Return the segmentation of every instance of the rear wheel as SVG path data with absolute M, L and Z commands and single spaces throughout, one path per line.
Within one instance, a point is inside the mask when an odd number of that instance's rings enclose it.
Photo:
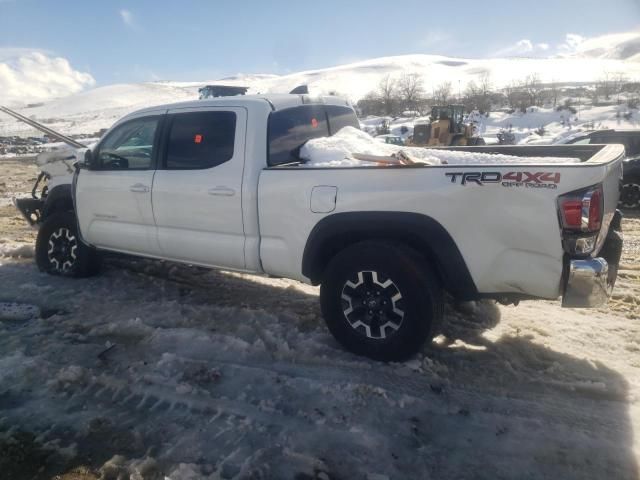
M 321 305 L 324 318 L 330 331 L 343 346 L 354 353 L 385 361 L 405 359 L 418 351 L 441 319 L 443 312 L 442 291 L 427 262 L 414 251 L 401 245 L 384 242 L 362 242 L 349 247 L 337 254 L 329 264 L 321 288 Z
M 100 257 L 98 253 L 81 242 L 78 235 L 76 220 L 73 212 L 55 212 L 48 217 L 40 228 L 36 242 L 36 263 L 41 271 L 52 274 L 74 277 L 84 277 L 96 274 L 100 266 Z

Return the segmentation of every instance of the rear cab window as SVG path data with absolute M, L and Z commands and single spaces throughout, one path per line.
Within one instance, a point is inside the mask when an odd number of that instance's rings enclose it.
M 268 166 L 274 166 L 299 162 L 299 150 L 310 139 L 329 136 L 334 134 L 345 126 L 352 126 L 359 129 L 359 123 L 355 114 L 351 108 L 343 106 L 317 104 L 319 105 L 303 105 L 272 112 L 269 117 L 268 126 Z
M 334 135 L 341 129 L 347 126 L 349 126 L 360 129 L 359 122 L 354 112 L 351 108 L 344 106 L 330 105 L 326 105 L 325 108 L 328 118 L 330 135 Z

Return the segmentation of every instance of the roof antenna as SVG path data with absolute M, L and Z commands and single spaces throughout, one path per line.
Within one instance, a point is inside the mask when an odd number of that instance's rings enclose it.
M 288 93 L 293 94 L 309 94 L 308 87 L 307 85 L 300 85 L 295 88 L 290 92 Z

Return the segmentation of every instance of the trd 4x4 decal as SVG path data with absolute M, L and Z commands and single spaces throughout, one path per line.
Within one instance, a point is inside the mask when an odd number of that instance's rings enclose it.
M 469 183 L 479 185 L 500 183 L 504 187 L 543 188 L 548 188 L 555 189 L 560 182 L 561 173 L 555 172 L 528 172 L 509 172 L 504 175 L 499 172 L 455 172 L 445 173 L 445 176 L 450 178 L 451 183 L 460 183 L 460 185 L 465 185 Z

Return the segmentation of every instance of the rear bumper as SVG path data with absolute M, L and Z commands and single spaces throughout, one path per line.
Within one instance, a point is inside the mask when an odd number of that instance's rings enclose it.
M 594 258 L 583 260 L 571 260 L 569 264 L 569 269 L 564 294 L 562 300 L 562 307 L 581 308 L 597 307 L 606 303 L 611 292 L 612 287 L 608 287 L 609 266 L 606 260 L 602 258 Z
M 621 214 L 618 211 L 611 225 L 606 241 L 599 253 L 599 257 L 594 258 L 569 260 L 568 269 L 565 276 L 564 294 L 562 300 L 562 306 L 572 308 L 584 308 L 597 307 L 605 304 L 612 292 L 617 276 L 619 263 L 622 251 Z

